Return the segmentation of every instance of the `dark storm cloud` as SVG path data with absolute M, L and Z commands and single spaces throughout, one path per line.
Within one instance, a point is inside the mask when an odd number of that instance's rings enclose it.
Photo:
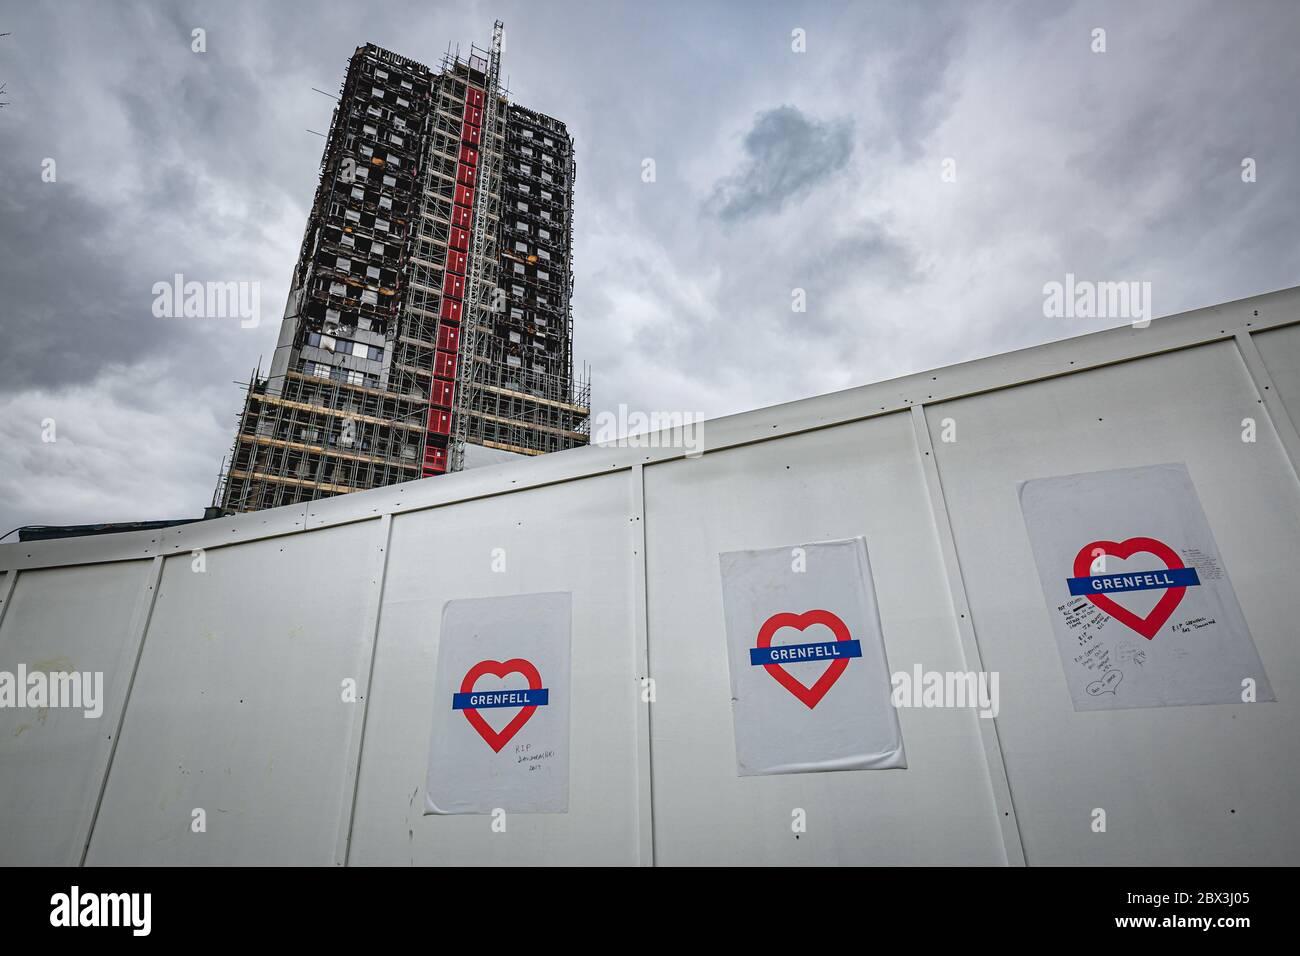
M 0 351 L 0 394 L 36 386 L 55 387 L 92 380 L 106 364 L 131 362 L 173 347 L 185 331 L 176 325 L 159 322 L 150 313 L 152 273 L 140 274 L 140 257 L 146 237 L 120 228 L 117 211 L 91 199 L 76 187 L 41 183 L 38 167 L 19 169 L 12 154 L 0 166 L 0 173 L 11 186 L 0 195 L 0 286 L 4 293 L 5 341 Z M 34 181 L 35 187 L 16 187 L 21 180 Z
M 796 202 L 810 190 L 846 166 L 853 150 L 852 121 L 846 118 L 822 122 L 806 115 L 794 106 L 784 105 L 758 114 L 743 140 L 744 160 L 739 168 L 716 184 L 709 205 L 723 222 L 734 222 L 754 216 L 778 211 L 789 203 Z

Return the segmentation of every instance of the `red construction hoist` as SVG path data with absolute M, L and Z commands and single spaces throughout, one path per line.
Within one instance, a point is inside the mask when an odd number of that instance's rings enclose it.
M 422 472 L 424 477 L 446 473 L 448 463 L 448 444 L 452 429 L 452 411 L 455 388 L 463 304 L 465 299 L 474 199 L 478 171 L 484 91 L 469 85 L 463 115 L 462 134 L 457 173 L 436 341 L 435 361 Z

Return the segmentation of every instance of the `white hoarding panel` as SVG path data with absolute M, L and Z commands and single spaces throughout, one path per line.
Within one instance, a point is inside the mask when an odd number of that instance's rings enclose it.
M 566 592 L 448 601 L 443 610 L 425 799 L 425 813 L 491 813 L 495 810 L 523 813 L 562 813 L 568 809 L 571 598 Z
M 928 406 L 925 410 L 985 668 L 1001 673 L 1001 707 L 997 723 L 1027 860 L 1030 865 L 1275 864 L 1300 860 L 1300 830 L 1288 822 L 1300 800 L 1300 766 L 1294 758 L 1294 729 L 1299 721 L 1300 649 L 1295 639 L 1296 589 L 1287 572 L 1300 541 L 1300 486 L 1275 432 L 1265 424 L 1263 405 L 1235 343 L 1228 340 Z M 1160 462 L 1184 462 L 1268 679 L 1278 702 L 1109 710 L 1104 713 L 1075 711 L 1052 619 L 1061 600 L 1048 603 L 1020 509 L 1020 481 L 1141 467 Z M 1112 620 L 1103 633 L 1149 653 L 1153 642 Z M 1118 542 L 1145 533 L 1127 522 L 1091 533 Z M 1244 441 L 1241 421 L 1250 416 L 1261 422 L 1254 441 Z M 1067 563 L 1093 538 L 1078 527 Z M 1117 518 L 1127 514 L 1122 498 L 1108 512 Z M 1105 813 L 1105 831 L 1092 829 L 1099 810 Z M 1149 329 L 1119 332 L 1140 341 Z
M 871 569 L 889 667 L 894 671 L 956 672 L 966 670 L 911 417 L 903 412 L 645 468 L 649 657 L 657 695 L 651 710 L 656 862 L 669 865 L 797 865 L 919 863 L 997 864 L 1006 860 L 976 713 L 972 708 L 908 707 L 897 710 L 908 770 L 739 776 L 718 553 L 863 536 L 870 544 Z M 753 668 L 797 709 L 808 710 L 759 668 Z
M 634 586 L 630 471 L 621 472 L 396 516 L 393 525 L 349 861 L 358 865 L 631 864 L 638 863 L 639 777 L 636 723 L 641 691 L 632 644 Z M 495 804 L 505 815 L 425 814 L 425 790 L 431 743 L 431 713 L 452 705 L 438 686 L 444 604 L 470 598 L 507 598 L 548 592 L 571 592 L 572 609 L 567 812 L 512 812 L 510 803 Z M 540 708 L 501 752 L 510 752 L 559 701 L 550 665 L 534 661 L 553 702 Z M 504 646 L 483 656 L 505 661 L 514 651 Z M 484 739 L 469 733 L 484 757 L 494 756 Z M 458 712 L 449 726 L 471 730 Z M 500 730 L 499 718 L 484 711 L 485 720 Z M 488 687 L 495 682 L 486 676 L 475 686 Z
M 347 744 L 362 705 L 344 682 L 361 682 L 370 639 L 366 615 L 376 587 L 373 570 L 380 520 L 208 550 L 199 561 L 187 554 L 166 559 L 155 606 L 87 860 L 91 865 L 333 865 L 340 817 L 352 795 L 347 783 Z
M 89 717 L 85 708 L 50 706 L 48 700 L 37 707 L 0 705 L 0 865 L 76 865 L 90 821 L 84 810 L 93 808 L 114 729 L 111 716 L 121 705 L 137 645 L 129 627 L 143 594 L 151 561 L 14 572 L 20 574 L 0 631 L 0 674 L 68 672 L 91 676 L 88 684 L 101 698 Z M 118 697 L 103 699 L 115 690 Z
M 719 555 L 739 775 L 906 768 L 897 715 L 890 699 L 890 678 L 865 541 L 857 538 Z

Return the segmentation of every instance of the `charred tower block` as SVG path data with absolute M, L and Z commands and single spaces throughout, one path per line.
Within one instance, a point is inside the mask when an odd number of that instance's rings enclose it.
M 467 58 L 449 52 L 438 71 L 370 44 L 351 57 L 323 157 L 320 177 L 269 375 L 254 372 L 219 495 L 226 511 L 253 511 L 434 475 L 513 455 L 536 455 L 587 443 L 589 383 L 573 378 L 571 290 L 573 143 L 562 122 L 510 103 L 498 86 L 499 23 L 491 50 L 472 49 Z

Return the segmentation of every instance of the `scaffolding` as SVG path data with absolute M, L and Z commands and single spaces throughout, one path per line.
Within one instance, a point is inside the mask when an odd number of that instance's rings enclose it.
M 465 59 L 449 48 L 439 72 L 371 44 L 359 47 L 350 60 L 334 115 L 275 358 L 266 377 L 258 367 L 247 384 L 237 435 L 217 491 L 224 510 L 245 512 L 461 469 L 467 441 L 531 456 L 588 442 L 589 375 L 573 378 L 571 289 L 573 148 L 562 122 L 509 103 L 499 81 L 502 23 L 496 22 L 490 51 L 473 46 Z M 545 142 L 545 164 L 531 169 L 533 145 Z

